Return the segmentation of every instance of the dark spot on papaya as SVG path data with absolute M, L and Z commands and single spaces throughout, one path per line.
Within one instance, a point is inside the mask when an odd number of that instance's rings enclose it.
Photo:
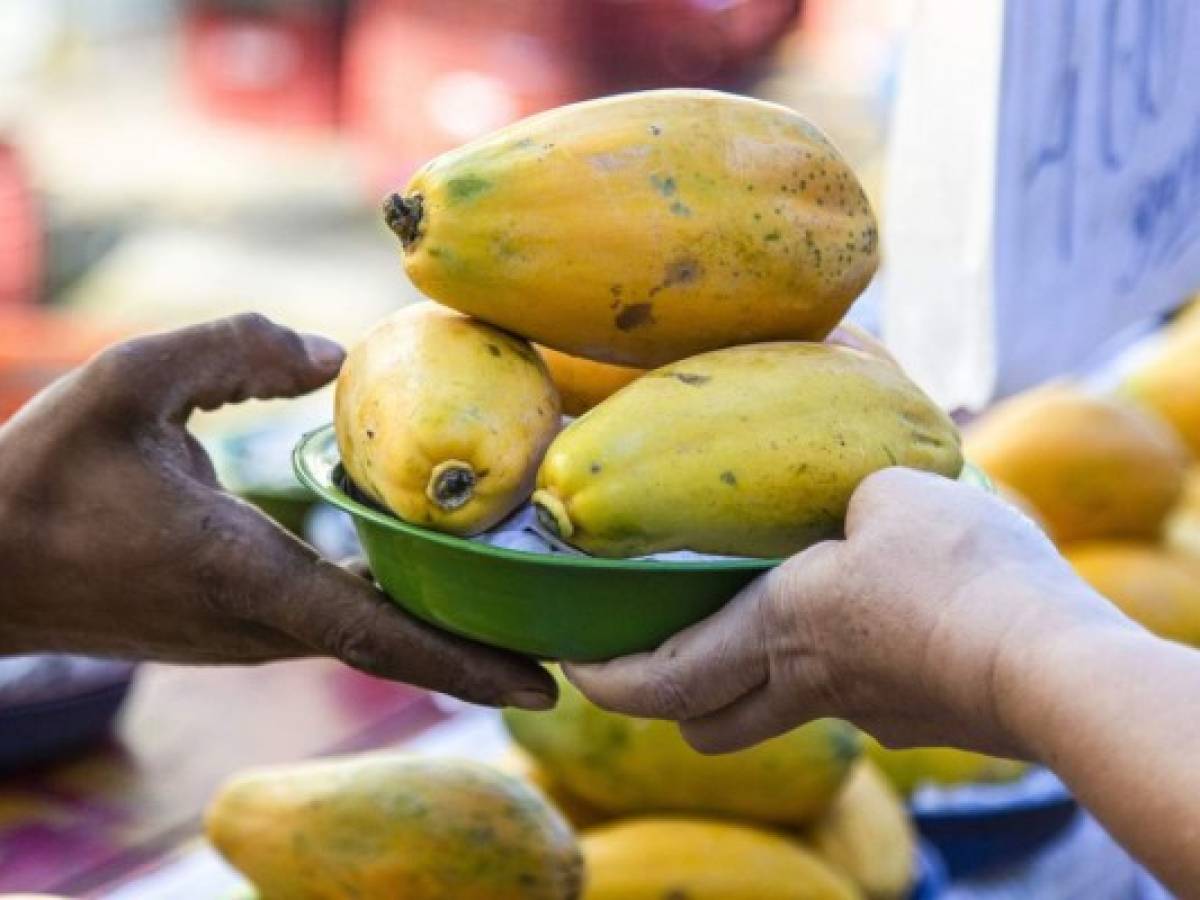
M 486 192 L 492 187 L 491 183 L 484 179 L 474 175 L 466 175 L 450 179 L 447 183 L 447 191 L 452 201 L 462 202 L 471 200 Z
M 670 211 L 677 216 L 687 217 L 691 217 L 691 209 L 679 201 L 675 201 L 670 207 Z
M 653 305 L 649 303 L 638 303 L 622 307 L 614 319 L 616 326 L 623 331 L 629 331 L 653 323 Z
M 738 482 L 735 474 L 731 471 L 726 471 L 720 474 L 720 480 L 724 483 L 730 486 L 736 486 Z
M 664 197 L 670 197 L 675 194 L 677 187 L 674 177 L 668 176 L 663 176 L 656 174 L 652 174 L 649 180 L 653 187 Z
M 590 474 L 599 474 L 602 470 L 602 466 L 596 462 L 592 462 L 589 467 Z
M 615 284 L 610 286 L 610 291 L 611 295 L 615 298 L 621 297 L 623 293 L 623 285 Z
M 494 344 L 488 342 L 487 347 L 489 352 L 495 357 L 501 356 L 501 350 Z
M 490 474 L 490 468 L 485 468 L 477 471 L 476 476 L 477 478 L 482 479 Z
M 662 284 L 663 288 L 679 284 L 687 284 L 695 281 L 703 274 L 703 269 L 697 260 L 690 258 L 683 258 L 670 263 L 667 268 Z
M 700 386 L 705 384 L 712 380 L 710 376 L 691 373 L 676 372 L 669 375 L 684 384 L 692 386 Z
M 443 254 L 442 248 L 435 247 L 431 247 L 426 251 L 429 256 L 433 258 L 441 258 Z
M 513 149 L 522 150 L 531 148 L 535 142 L 530 138 L 524 138 L 513 144 Z
M 368 439 L 374 439 L 376 433 L 371 429 L 366 429 L 366 435 Z
M 649 132 L 654 136 L 659 136 L 662 134 L 662 130 L 660 126 L 652 123 L 649 127 Z
M 759 213 L 755 213 L 753 217 L 755 221 L 761 221 L 761 214 Z
M 776 231 L 772 231 L 764 236 L 764 242 L 774 242 L 779 241 L 781 237 L 780 232 Z

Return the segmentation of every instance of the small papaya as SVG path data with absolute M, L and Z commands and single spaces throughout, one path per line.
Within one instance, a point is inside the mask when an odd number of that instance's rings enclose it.
M 917 841 L 915 829 L 901 797 L 874 763 L 865 758 L 858 761 L 831 808 L 806 831 L 805 838 L 819 857 L 849 876 L 869 900 L 903 900 L 908 897 L 916 879 Z
M 819 340 L 825 337 L 872 278 L 878 264 L 878 225 L 855 173 L 825 135 L 799 114 L 774 103 L 712 91 L 658 90 L 593 100 L 542 113 L 440 156 L 422 167 L 403 190 L 384 201 L 385 220 L 402 242 L 405 269 L 414 284 L 430 298 L 571 355 L 634 367 L 652 367 L 718 347 L 778 339 Z
M 1169 426 L 1151 414 L 1120 398 L 1091 395 L 1075 385 L 1061 383 L 1039 387 L 1002 402 L 967 428 L 964 437 L 965 455 L 997 481 L 1011 488 L 1035 507 L 1050 537 L 1060 543 L 1106 537 L 1153 538 L 1159 535 L 1166 517 L 1181 495 L 1189 461 L 1188 451 Z
M 263 900 L 452 900 L 575 900 L 580 894 L 582 875 L 580 851 L 570 827 L 539 793 L 519 779 L 478 763 L 386 753 L 256 769 L 237 775 L 222 787 L 208 809 L 205 822 L 208 839 L 225 858 L 252 882 Z
M 501 521 L 529 497 L 539 462 L 561 423 L 559 398 L 542 360 L 528 342 L 481 322 L 426 302 L 403 308 L 376 325 L 348 354 L 336 384 L 335 425 L 342 465 L 358 490 L 406 522 L 463 536 L 478 533 Z
M 964 467 L 956 425 L 889 361 L 842 346 L 782 341 L 713 351 L 660 368 L 634 382 L 564 429 L 551 445 L 539 471 L 534 503 L 540 523 L 561 539 L 590 554 L 608 557 L 633 557 L 674 550 L 753 557 L 784 557 L 820 540 L 840 534 L 851 494 L 865 476 L 894 464 L 957 477 Z
M 673 723 L 622 716 L 599 709 L 557 672 L 561 699 L 553 710 L 537 713 L 513 709 L 504 710 L 504 722 L 514 740 L 542 766 L 556 784 L 610 816 L 671 812 L 733 818 L 789 826 L 803 826 L 828 810 L 859 754 L 858 732 L 851 726 L 838 720 L 819 720 L 746 750 L 719 756 L 704 756 L 686 743 Z
M 1114 602 L 1126 615 L 1162 637 L 1200 648 L 1200 561 L 1150 542 L 1122 541 L 1091 541 L 1066 546 L 1063 552 L 1078 574 L 1098 592 Z
M 799 843 L 782 835 L 739 823 L 682 818 L 649 818 L 618 821 L 586 832 L 581 841 L 589 878 L 583 900 L 780 900 L 858 900 L 862 896 L 846 876 L 832 868 Z

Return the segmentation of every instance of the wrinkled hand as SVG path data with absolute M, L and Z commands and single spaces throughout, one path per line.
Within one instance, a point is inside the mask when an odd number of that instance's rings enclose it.
M 553 679 L 530 661 L 437 632 L 404 615 L 369 583 L 323 559 L 249 505 L 220 490 L 209 458 L 185 427 L 191 412 L 254 398 L 294 397 L 317 388 L 335 377 L 344 355 L 338 346 L 319 337 L 299 335 L 250 315 L 117 345 L 47 390 L 0 431 L 0 653 L 58 650 L 207 663 L 249 663 L 311 655 L 333 655 L 366 672 L 451 693 L 475 702 L 543 707 L 553 704 Z
M 817 544 L 755 582 L 713 616 L 670 639 L 655 652 L 598 664 L 566 666 L 567 676 L 600 706 L 629 714 L 681 721 L 684 736 L 700 751 L 721 752 L 744 748 L 817 717 L 847 718 L 886 743 L 901 746 L 949 744 L 1015 756 L 1029 756 L 1006 712 L 1020 699 L 1014 672 L 1044 645 L 1075 628 L 1133 628 L 1110 604 L 1080 582 L 1049 541 L 1023 516 L 982 491 L 935 476 L 891 468 L 867 478 L 853 496 L 846 523 L 846 540 Z

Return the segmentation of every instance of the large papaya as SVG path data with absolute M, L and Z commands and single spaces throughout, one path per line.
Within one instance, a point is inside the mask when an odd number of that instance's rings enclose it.
M 862 896 L 846 876 L 829 867 L 810 851 L 785 836 L 738 823 L 679 818 L 649 818 L 620 821 L 586 832 L 582 842 L 588 877 L 584 900 L 813 900 L 857 900 Z
M 1124 391 L 1138 402 L 1148 407 L 1172 425 L 1183 438 L 1195 455 L 1200 456 L 1200 312 L 1191 311 L 1167 332 L 1162 345 L 1152 356 L 1130 374 L 1124 386 Z
M 1054 384 L 1032 390 L 1001 403 L 967 429 L 964 438 L 965 455 L 1001 484 L 1009 486 L 1035 507 L 1050 536 L 1058 542 L 1110 537 L 1155 537 L 1182 492 L 1190 455 L 1172 429 L 1156 417 L 1119 398 L 1092 395 L 1070 384 Z
M 504 722 L 517 743 L 536 758 L 552 779 L 574 795 L 612 816 L 667 812 L 720 816 L 787 825 L 805 825 L 828 809 L 859 754 L 858 734 L 852 726 L 836 720 L 820 720 L 746 750 L 721 756 L 705 756 L 688 746 L 673 723 L 628 717 L 600 710 L 559 674 L 560 701 L 554 710 L 538 714 L 511 709 L 504 711 Z
M 236 776 L 221 789 L 206 814 L 207 837 L 227 860 L 253 882 L 263 900 L 395 900 L 574 900 L 579 894 L 582 877 L 579 848 L 567 823 L 535 790 L 517 778 L 473 762 L 385 754 L 255 769 Z
M 675 550 L 758 557 L 782 557 L 841 532 L 850 496 L 860 481 L 873 471 L 897 464 L 956 477 L 964 467 L 954 423 L 890 362 L 846 347 L 796 342 L 744 346 L 706 353 L 659 369 L 639 379 L 566 428 L 550 446 L 540 471 L 534 501 L 541 523 L 560 538 L 589 553 L 609 557 L 636 556 Z
M 1162 637 L 1200 647 L 1200 562 L 1191 557 L 1148 542 L 1122 541 L 1092 541 L 1064 547 L 1064 554 L 1080 576 L 1119 607 L 1128 616 Z
M 628 366 L 650 367 L 718 347 L 777 339 L 820 340 L 832 329 L 870 280 L 877 266 L 877 226 L 867 199 L 852 170 L 826 137 L 803 117 L 777 104 L 710 91 L 662 90 L 593 100 L 540 114 L 436 158 L 417 172 L 404 191 L 385 201 L 385 218 L 403 243 L 405 268 L 414 284 L 431 298 L 564 352 Z
M 527 341 L 429 302 L 403 308 L 377 325 L 349 352 L 336 384 L 335 423 L 341 460 L 356 488 L 407 522 L 456 534 L 475 534 L 498 522 L 529 497 L 539 461 L 561 422 L 558 395 L 540 357 Z
M 915 829 L 902 799 L 881 771 L 868 758 L 858 761 L 832 807 L 806 832 L 805 839 L 821 858 L 849 876 L 869 900 L 901 900 L 909 896 L 916 878 L 917 844 Z

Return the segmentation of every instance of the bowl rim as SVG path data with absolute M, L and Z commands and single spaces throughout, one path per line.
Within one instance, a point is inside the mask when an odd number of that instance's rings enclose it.
M 331 423 L 303 434 L 293 451 L 293 467 L 302 484 L 323 500 L 359 519 L 368 521 L 389 531 L 464 552 L 510 561 L 571 569 L 599 571 L 667 572 L 766 571 L 781 564 L 784 559 L 737 559 L 697 561 L 672 561 L 641 559 L 615 559 L 564 554 L 556 555 L 501 548 L 409 524 L 356 500 L 338 487 L 333 478 L 334 471 L 340 464 L 333 424 Z
M 666 573 L 765 572 L 784 563 L 786 558 L 754 558 L 686 561 L 681 560 L 623 559 L 541 553 L 496 547 L 476 541 L 412 525 L 354 499 L 335 483 L 334 472 L 340 465 L 334 423 L 328 423 L 301 436 L 292 453 L 293 468 L 299 481 L 319 498 L 360 520 L 365 520 L 388 531 L 456 550 L 507 561 L 579 570 Z M 959 479 L 972 481 L 990 491 L 994 489 L 986 474 L 967 462 Z

